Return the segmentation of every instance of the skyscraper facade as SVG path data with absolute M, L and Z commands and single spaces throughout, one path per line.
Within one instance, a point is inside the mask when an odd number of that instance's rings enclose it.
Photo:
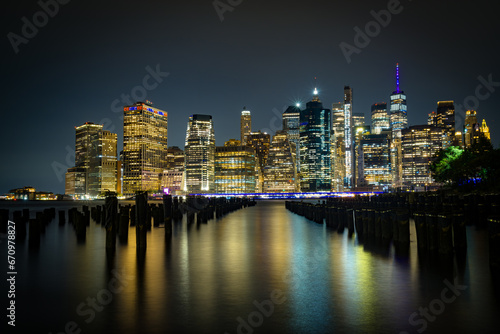
M 283 122 L 283 129 L 286 133 L 288 135 L 289 141 L 294 143 L 296 151 L 295 153 L 296 159 L 296 171 L 300 171 L 300 163 L 299 152 L 300 144 L 299 146 L 300 140 L 300 109 L 299 104 L 295 106 L 289 106 L 283 114 L 282 116 Z
M 355 184 L 355 171 L 354 136 L 353 130 L 354 130 L 352 107 L 353 101 L 352 89 L 348 86 L 344 86 L 344 144 L 345 150 L 344 154 L 345 158 L 344 169 L 345 170 L 344 177 L 344 189 L 352 189 Z
M 75 128 L 75 167 L 84 168 L 85 170 L 85 189 L 84 193 L 89 194 L 90 189 L 89 174 L 96 172 L 90 166 L 92 155 L 95 150 L 93 148 L 97 143 L 97 141 L 99 134 L 103 129 L 103 125 L 97 124 L 91 122 L 87 122 L 82 125 Z
M 107 192 L 117 192 L 117 134 L 106 131 L 100 131 L 92 143 L 91 148 L 90 166 L 88 170 L 88 194 L 91 196 L 103 195 Z
M 379 134 L 383 131 L 390 130 L 390 118 L 387 111 L 387 103 L 381 102 L 383 103 L 376 103 L 371 106 L 371 134 Z
M 400 89 L 399 63 L 396 66 L 396 89 L 390 97 L 390 120 L 392 133 L 391 146 L 391 159 L 392 173 L 393 187 L 397 188 L 401 186 L 402 168 L 402 154 L 401 131 L 408 127 L 406 95 L 403 90 Z
M 184 171 L 184 162 L 185 158 L 183 150 L 176 146 L 167 148 L 167 165 L 166 169 L 163 174 L 162 181 L 162 189 L 167 188 L 169 194 L 177 195 L 181 193 L 183 189 Z
M 454 144 L 457 144 L 454 139 L 455 137 L 455 109 L 453 101 L 438 101 L 437 104 L 436 117 L 437 126 L 444 129 L 447 136 L 444 147 L 447 147 Z
M 210 193 L 214 192 L 215 188 L 215 164 L 215 140 L 212 116 L 208 115 L 195 114 L 190 116 L 187 129 L 185 145 L 184 190 L 187 194 Z
M 224 146 L 220 147 L 216 147 L 215 158 L 215 192 L 221 194 L 246 194 L 255 192 L 257 176 L 256 169 L 257 160 L 253 147 L 241 145 L 241 141 L 231 140 L 226 142 Z
M 331 191 L 330 137 L 331 125 L 331 113 L 329 109 L 324 109 L 322 104 L 319 98 L 317 89 L 315 89 L 312 101 L 308 102 L 305 109 L 301 111 L 300 120 L 300 157 L 301 161 L 300 165 L 301 187 L 301 191 L 306 192 Z
M 266 166 L 268 157 L 271 138 L 270 134 L 264 133 L 260 131 L 250 133 L 247 137 L 247 141 L 246 145 L 251 147 L 254 149 L 257 160 L 257 183 L 256 187 L 258 192 L 262 192 L 262 188 L 264 179 L 264 167 Z
M 263 192 L 269 193 L 280 192 L 298 192 L 298 186 L 296 168 L 296 153 L 295 143 L 290 140 L 285 130 L 281 131 L 277 131 L 273 138 L 269 149 L 269 153 L 266 165 L 264 171 L 264 179 Z
M 240 127 L 241 143 L 246 146 L 246 138 L 251 132 L 251 112 L 245 109 L 247 108 L 245 106 L 244 109 L 241 113 L 240 123 Z
M 332 191 L 337 192 L 343 191 L 344 187 L 345 165 L 345 155 L 344 132 L 344 106 L 342 102 L 332 103 L 332 110 L 331 108 L 332 118 L 331 141 L 331 169 Z
M 434 181 L 431 174 L 430 167 L 432 160 L 443 146 L 443 138 L 447 136 L 443 128 L 426 125 L 416 125 L 402 130 L 402 172 L 402 181 L 405 186 L 413 188 L 420 187 L 422 188 L 434 185 Z
M 390 131 L 385 130 L 378 134 L 363 135 L 360 143 L 363 156 L 363 175 L 365 183 L 368 185 L 385 188 L 391 185 L 390 143 Z
M 123 193 L 128 196 L 133 195 L 138 191 L 144 191 L 155 192 L 160 191 L 161 185 L 161 176 L 167 165 L 167 133 L 168 127 L 167 112 L 154 107 L 148 102 L 136 102 L 135 104 L 124 107 L 123 160 Z

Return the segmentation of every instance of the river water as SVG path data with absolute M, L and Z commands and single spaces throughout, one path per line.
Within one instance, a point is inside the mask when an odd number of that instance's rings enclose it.
M 107 254 L 105 248 L 105 229 L 91 221 L 85 242 L 78 242 L 72 225 L 58 226 L 57 219 L 50 224 L 41 238 L 39 247 L 29 247 L 28 239 L 16 242 L 16 327 L 7 326 L 7 333 L 292 333 L 495 333 L 500 317 L 500 300 L 498 286 L 490 273 L 488 262 L 488 233 L 471 226 L 467 228 L 468 251 L 464 256 L 450 260 L 418 256 L 414 227 L 411 231 L 411 244 L 408 250 L 396 250 L 393 246 L 358 242 L 356 236 L 348 237 L 347 231 L 341 234 L 287 211 L 283 201 L 260 201 L 257 206 L 233 212 L 218 220 L 199 225 L 188 225 L 185 220 L 174 224 L 172 237 L 166 237 L 163 228 L 154 228 L 148 233 L 146 254 L 138 254 L 135 245 L 135 227 L 130 227 L 128 242 L 118 242 L 114 255 Z M 7 239 L 2 237 L 0 247 L 2 254 L 7 254 Z M 2 296 L 8 292 L 8 285 L 2 279 Z M 2 255 L 4 272 L 6 278 L 6 256 Z M 6 298 L 1 307 L 6 310 Z

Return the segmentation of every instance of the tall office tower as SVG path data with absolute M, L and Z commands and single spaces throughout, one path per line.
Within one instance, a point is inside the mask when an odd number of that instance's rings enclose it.
M 425 190 L 425 187 L 434 185 L 430 169 L 430 165 L 437 152 L 443 147 L 443 136 L 445 136 L 445 129 L 443 128 L 426 125 L 416 125 L 402 130 L 402 137 L 403 171 L 402 178 L 404 185 L 413 188 L 420 188 Z
M 379 134 L 383 131 L 390 130 L 390 119 L 387 110 L 387 103 L 381 102 L 383 103 L 376 103 L 371 106 L 371 126 L 372 134 Z
M 317 89 L 315 89 L 312 101 L 308 102 L 305 109 L 301 111 L 300 120 L 300 175 L 301 173 L 300 187 L 302 192 L 308 192 L 331 191 L 331 166 L 330 159 L 331 155 L 330 148 L 331 116 L 330 109 L 324 109 L 322 104 L 319 98 Z
M 215 171 L 214 167 L 215 159 L 215 142 L 213 121 L 211 115 L 205 115 L 195 114 L 190 116 L 187 129 L 185 145 L 184 190 L 187 194 L 210 193 L 215 191 Z
M 332 186 L 331 190 L 335 192 L 339 192 L 343 191 L 344 187 L 345 161 L 344 129 L 344 106 L 342 102 L 332 103 L 332 118 L 331 141 L 331 172 Z
M 396 89 L 390 97 L 391 102 L 390 109 L 390 120 L 392 132 L 391 147 L 391 158 L 393 185 L 395 187 L 401 186 L 402 164 L 401 130 L 407 128 L 408 124 L 407 117 L 407 111 L 406 96 L 400 88 L 399 63 L 396 66 Z
M 267 193 L 284 192 L 298 192 L 298 186 L 295 159 L 296 161 L 296 153 L 295 143 L 290 140 L 286 131 L 282 130 L 283 131 L 277 131 L 272 140 L 269 150 L 269 154 L 267 164 L 264 169 L 264 179 L 263 192 Z
M 390 137 L 391 135 L 389 130 L 385 130 L 378 134 L 373 134 L 363 135 L 360 144 L 362 152 L 363 162 L 363 176 L 365 184 L 383 189 L 387 189 L 391 184 L 390 144 Z
M 364 179 L 364 153 L 362 149 L 361 142 L 363 136 L 370 134 L 370 126 L 366 125 L 362 125 L 364 126 L 359 126 L 355 127 L 354 132 L 355 137 L 354 146 L 354 155 L 355 153 L 354 166 L 355 182 L 354 187 L 362 187 L 367 185 Z
M 247 137 L 247 144 L 245 145 L 252 147 L 255 151 L 257 159 L 257 175 L 258 175 L 256 188 L 256 192 L 262 192 L 264 169 L 267 163 L 268 156 L 271 138 L 270 134 L 264 133 L 260 131 L 250 133 Z
M 244 109 L 241 113 L 240 126 L 240 131 L 241 139 L 240 139 L 243 145 L 246 145 L 246 138 L 251 132 L 251 115 L 250 111 L 246 110 L 246 106 Z
M 485 119 L 483 119 L 482 124 L 480 130 L 482 136 L 489 141 L 491 141 L 491 138 L 489 128 L 486 123 Z
M 87 169 L 84 167 L 72 167 L 67 170 L 65 177 L 65 194 L 71 196 L 76 199 L 79 199 L 86 195 L 86 177 Z
M 154 107 L 150 102 L 137 102 L 132 105 L 124 107 L 123 160 L 123 191 L 124 195 L 129 196 L 133 195 L 138 191 L 146 191 L 153 192 L 160 191 L 161 185 L 161 175 L 166 167 L 167 157 L 167 128 L 168 130 L 167 112 Z
M 117 192 L 117 134 L 106 131 L 100 131 L 92 143 L 90 163 L 88 171 L 88 194 L 91 196 L 103 195 L 107 192 Z
M 445 133 L 447 134 L 447 140 L 444 146 L 445 148 L 449 146 L 457 143 L 454 142 L 455 134 L 455 109 L 453 101 L 439 101 L 437 104 L 437 126 L 445 129 Z
M 161 184 L 161 189 L 168 189 L 167 192 L 173 195 L 177 195 L 181 193 L 183 188 L 184 172 L 184 162 L 185 158 L 183 150 L 176 146 L 167 148 L 167 166 L 163 173 Z
M 390 119 L 392 131 L 398 134 L 399 138 L 401 134 L 400 131 L 408 126 L 407 115 L 407 111 L 406 96 L 404 92 L 400 88 L 399 63 L 396 66 L 396 89 L 390 97 L 391 102 L 390 111 Z
M 432 111 L 432 112 L 428 114 L 428 118 L 427 125 L 433 126 L 437 126 L 437 116 L 436 112 Z
M 299 152 L 300 144 L 299 146 L 300 140 L 300 105 L 298 104 L 295 106 L 289 106 L 283 114 L 282 116 L 283 124 L 283 129 L 289 137 L 289 140 L 295 144 L 296 152 L 295 151 L 296 159 L 296 168 L 297 174 L 300 169 L 300 150 Z
M 353 102 L 352 89 L 348 86 L 344 86 L 344 133 L 345 161 L 344 166 L 345 170 L 344 177 L 344 189 L 351 189 L 354 187 L 355 183 L 354 158 L 355 160 L 354 147 L 354 140 L 352 110 L 352 100 Z
M 464 125 L 464 147 L 468 147 L 472 146 L 474 138 L 474 135 L 475 125 L 477 122 L 477 112 L 474 110 L 467 110 Z
M 92 154 L 92 146 L 95 145 L 96 141 L 103 129 L 103 125 L 95 124 L 91 122 L 87 122 L 82 125 L 74 128 L 76 134 L 75 139 L 75 167 L 84 168 L 85 170 L 85 180 L 84 193 L 89 195 L 90 188 L 89 177 L 89 173 L 94 173 L 94 170 L 90 171 L 90 165 Z
M 85 194 L 92 196 L 102 195 L 106 191 L 117 192 L 117 135 L 108 131 L 103 131 L 103 126 L 88 122 L 75 128 L 76 132 L 75 157 L 75 165 L 78 169 L 78 174 L 68 174 L 69 177 L 74 176 L 80 180 L 82 170 L 85 170 Z
M 215 192 L 221 194 L 246 194 L 255 192 L 257 175 L 256 171 L 257 159 L 255 155 L 255 150 L 249 146 L 241 145 L 241 141 L 232 139 L 224 143 L 226 144 L 222 147 L 216 147 L 215 158 Z
M 353 121 L 352 123 L 354 128 L 359 127 L 365 126 L 365 117 L 364 113 L 353 113 L 352 116 Z

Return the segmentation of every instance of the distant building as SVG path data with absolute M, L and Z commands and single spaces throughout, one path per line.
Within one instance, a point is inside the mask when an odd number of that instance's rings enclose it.
M 117 192 L 117 134 L 102 129 L 103 125 L 88 122 L 75 128 L 75 166 L 77 170 L 70 168 L 66 174 L 68 187 L 66 194 L 73 196 L 77 195 L 81 196 L 86 195 L 94 197 L 102 195 L 108 191 Z M 82 172 L 84 176 L 83 185 L 80 184 L 82 181 Z M 76 182 L 75 187 L 71 186 Z M 83 195 L 81 192 L 83 187 Z
M 402 186 L 402 152 L 401 131 L 408 127 L 407 110 L 407 97 L 402 89 L 400 89 L 399 63 L 396 66 L 396 90 L 390 95 L 390 119 L 392 135 L 391 144 L 391 159 L 392 173 L 393 187 L 397 188 Z
M 67 170 L 65 180 L 65 194 L 70 196 L 74 198 L 83 198 L 86 194 L 85 184 L 86 182 L 86 175 L 87 169 L 83 167 L 72 167 Z
M 161 184 L 163 189 L 167 188 L 170 194 L 175 195 L 179 195 L 182 191 L 183 187 L 184 173 L 184 166 L 185 160 L 184 151 L 176 146 L 167 148 L 167 167 L 164 171 Z
M 289 140 L 295 144 L 296 152 L 295 151 L 296 159 L 296 171 L 300 171 L 300 160 L 299 156 L 300 152 L 299 150 L 300 146 L 300 105 L 298 104 L 295 106 L 289 106 L 283 114 L 282 116 L 283 124 L 283 129 L 288 136 Z
M 480 140 L 480 137 L 483 137 L 489 141 L 491 141 L 490 133 L 489 128 L 486 123 L 485 119 L 483 119 L 481 124 L 478 122 L 477 113 L 474 109 L 466 111 L 466 115 L 464 127 L 463 139 L 464 147 L 469 148 Z
M 299 187 L 298 186 L 296 168 L 296 152 L 295 143 L 291 141 L 284 130 L 282 131 L 277 131 L 273 138 L 270 146 L 268 159 L 264 171 L 264 179 L 263 192 L 267 193 L 284 192 L 297 192 Z
M 251 112 L 245 109 L 247 108 L 245 106 L 243 111 L 241 111 L 240 128 L 241 141 L 245 146 L 246 144 L 246 138 L 252 131 L 251 132 L 252 127 L 251 126 Z
M 331 115 L 332 113 L 332 124 L 330 137 L 331 141 L 331 145 L 330 149 L 331 155 L 331 179 L 332 181 L 331 190 L 335 192 L 343 191 L 344 187 L 345 165 L 345 155 L 344 132 L 344 125 L 345 121 L 344 110 L 344 105 L 342 102 L 332 103 Z
M 312 101 L 308 102 L 305 109 L 301 111 L 300 120 L 300 178 L 301 176 L 300 187 L 301 191 L 306 192 L 331 191 L 330 137 L 331 125 L 331 113 L 329 109 L 324 109 L 322 104 L 319 98 L 317 89 L 315 89 Z
M 413 188 L 423 188 L 435 185 L 430 169 L 430 165 L 437 152 L 443 147 L 443 140 L 446 136 L 445 129 L 439 127 L 435 127 L 427 125 L 416 125 L 402 130 L 402 144 L 403 168 L 402 181 L 405 186 Z
M 154 107 L 148 102 L 136 102 L 135 104 L 124 107 L 123 160 L 123 193 L 128 196 L 134 195 L 138 191 L 159 192 L 161 187 L 161 176 L 166 167 L 167 140 L 168 128 L 167 112 Z
M 187 127 L 185 146 L 184 185 L 184 191 L 186 194 L 209 193 L 213 193 L 215 189 L 215 171 L 214 167 L 215 157 L 215 143 L 214 128 L 212 116 L 208 115 L 194 114 L 189 117 L 188 128 Z
M 360 143 L 363 160 L 363 176 L 365 184 L 377 187 L 389 187 L 392 181 L 391 176 L 390 149 L 390 131 L 383 131 L 379 134 L 375 134 L 363 135 Z
M 428 114 L 428 119 L 427 123 L 428 125 L 437 127 L 437 116 L 436 112 L 432 111 L 432 112 Z
M 366 125 L 358 126 L 354 129 L 355 138 L 354 150 L 355 156 L 354 172 L 355 176 L 355 187 L 364 187 L 367 185 L 364 178 L 364 155 L 363 148 L 361 144 L 363 137 L 370 134 L 370 126 Z
M 455 109 L 453 101 L 438 101 L 437 104 L 437 111 L 436 113 L 437 117 L 436 122 L 437 120 L 437 126 L 443 128 L 447 134 L 444 145 L 445 148 L 452 145 L 456 145 L 455 138 Z
M 263 133 L 259 130 L 260 131 L 250 133 L 247 137 L 247 141 L 246 145 L 253 148 L 255 152 L 257 159 L 257 170 L 258 178 L 256 187 L 258 192 L 262 192 L 264 169 L 267 163 L 268 156 L 271 137 L 268 133 Z
M 36 191 L 34 187 L 26 186 L 22 188 L 13 189 L 9 191 L 9 198 L 19 200 L 57 200 L 57 196 L 51 192 L 46 192 Z
M 390 130 L 390 118 L 387 111 L 387 103 L 376 103 L 371 106 L 371 128 L 372 134 L 378 135 L 383 131 Z
M 240 141 L 232 139 L 226 142 L 224 146 L 220 147 L 216 147 L 215 156 L 215 192 L 222 194 L 246 194 L 255 192 L 257 176 L 256 170 L 257 160 L 254 149 L 249 146 L 243 146 Z
M 364 113 L 354 113 L 352 114 L 353 124 L 354 128 L 365 126 L 365 117 Z
M 344 164 L 344 183 L 343 187 L 347 190 L 352 189 L 355 185 L 355 163 L 354 140 L 354 124 L 352 108 L 353 100 L 353 94 L 352 90 L 349 86 L 345 86 L 344 89 L 344 148 L 344 155 L 345 159 Z

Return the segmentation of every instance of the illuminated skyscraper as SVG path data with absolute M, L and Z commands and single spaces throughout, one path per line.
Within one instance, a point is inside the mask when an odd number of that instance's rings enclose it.
M 257 159 L 253 148 L 249 146 L 243 146 L 239 140 L 228 140 L 223 147 L 216 147 L 215 158 L 215 192 L 222 194 L 238 194 L 255 193 L 257 176 L 256 169 Z
M 390 130 L 390 118 L 387 111 L 387 103 L 376 103 L 371 106 L 371 129 L 373 134 L 379 134 L 383 131 Z
M 457 144 L 454 139 L 455 137 L 455 109 L 453 101 L 439 101 L 437 104 L 437 126 L 443 128 L 447 136 L 444 147 L 447 147 L 454 144 Z
M 342 102 L 332 103 L 332 119 L 331 142 L 331 169 L 332 191 L 338 192 L 343 191 L 344 187 L 345 163 L 345 155 L 344 132 L 344 106 Z
M 354 145 L 354 132 L 353 134 L 354 127 L 352 109 L 352 104 L 353 100 L 352 89 L 348 86 L 344 86 L 344 139 L 345 153 L 344 151 L 345 158 L 344 169 L 345 167 L 344 180 L 344 189 L 352 189 L 355 184 L 355 175 L 354 166 L 355 162 Z
M 428 118 L 427 125 L 434 126 L 436 127 L 437 125 L 437 116 L 436 112 L 432 111 L 432 112 L 428 114 Z
M 169 193 L 175 195 L 180 194 L 184 187 L 182 183 L 184 179 L 184 164 L 185 160 L 184 151 L 178 147 L 174 146 L 167 149 L 167 167 L 164 171 L 161 184 L 162 184 L 161 188 L 163 189 L 167 188 Z
M 268 160 L 264 170 L 264 179 L 263 192 L 298 192 L 298 187 L 295 158 L 296 160 L 296 153 L 295 143 L 291 141 L 284 130 L 282 131 L 277 131 L 272 140 L 269 150 Z
M 467 110 L 464 125 L 464 147 L 468 147 L 472 146 L 474 139 L 475 124 L 477 123 L 477 112 L 474 110 Z
M 315 89 L 312 101 L 308 102 L 305 109 L 301 111 L 300 120 L 300 157 L 301 161 L 300 165 L 301 187 L 301 191 L 306 192 L 331 191 L 330 139 L 331 123 L 331 113 L 329 109 L 324 109 L 322 104 L 319 98 L 317 89 Z
M 136 102 L 135 104 L 124 107 L 123 160 L 123 194 L 129 196 L 133 195 L 138 191 L 158 192 L 161 187 L 161 176 L 167 165 L 167 131 L 168 127 L 167 116 L 167 112 L 153 107 L 151 103 L 141 102 Z
M 215 171 L 214 167 L 215 159 L 215 142 L 213 121 L 211 115 L 205 115 L 195 114 L 190 116 L 187 128 L 185 146 L 184 190 L 187 194 L 208 193 L 212 193 L 215 189 Z
M 437 152 L 443 147 L 443 138 L 446 137 L 445 129 L 439 127 L 435 127 L 427 125 L 416 125 L 402 130 L 402 153 L 403 157 L 402 180 L 404 185 L 412 188 L 419 187 L 423 188 L 434 184 L 431 174 L 430 165 Z
M 362 187 L 366 185 L 364 178 L 364 162 L 363 149 L 361 143 L 362 138 L 366 135 L 370 135 L 370 126 L 364 125 L 356 126 L 354 130 L 355 141 L 354 142 L 354 153 L 355 157 L 354 162 L 354 173 L 356 177 L 354 178 L 355 182 L 355 187 Z
M 390 107 L 390 120 L 392 133 L 391 146 L 391 159 L 393 186 L 396 187 L 401 187 L 402 163 L 402 155 L 401 130 L 405 129 L 408 125 L 407 116 L 407 111 L 406 96 L 400 88 L 399 63 L 396 66 L 396 89 L 390 97 L 391 104 Z
M 298 104 L 295 106 L 289 106 L 283 114 L 282 116 L 283 122 L 283 129 L 288 136 L 289 140 L 295 144 L 296 152 L 295 151 L 296 157 L 296 171 L 300 171 L 299 147 L 300 149 L 300 105 Z
M 241 144 L 246 145 L 246 138 L 251 132 L 251 115 L 250 111 L 246 110 L 245 106 L 244 109 L 241 113 L 240 126 Z
M 263 133 L 259 130 L 260 131 L 250 133 L 247 137 L 247 144 L 245 145 L 252 147 L 255 151 L 257 159 L 257 172 L 258 176 L 256 190 L 258 192 L 262 192 L 263 181 L 264 173 L 264 168 L 267 163 L 271 137 L 268 133 Z
M 363 174 L 364 182 L 368 185 L 385 188 L 390 186 L 392 181 L 391 178 L 390 150 L 389 145 L 390 131 L 383 131 L 379 134 L 363 135 L 360 143 L 363 157 Z
M 86 178 L 87 168 L 81 167 L 73 167 L 68 169 L 65 175 L 65 194 L 77 199 L 82 198 L 86 195 Z
M 106 131 L 100 131 L 92 143 L 91 152 L 90 166 L 88 170 L 88 195 L 93 196 L 104 195 L 107 191 L 112 192 L 117 192 L 117 134 Z
M 391 127 L 393 132 L 397 133 L 400 138 L 400 131 L 408 126 L 407 115 L 407 111 L 406 96 L 400 88 L 399 63 L 396 66 L 396 89 L 390 97 L 391 102 L 390 111 L 390 117 Z
M 352 113 L 352 117 L 353 121 L 352 123 L 354 128 L 359 127 L 365 126 L 365 117 L 364 113 Z
M 84 124 L 75 128 L 76 132 L 75 157 L 75 169 L 68 170 L 67 176 L 74 180 L 75 186 L 75 190 L 81 191 L 81 176 L 84 170 L 85 180 L 83 187 L 85 195 L 94 196 L 102 195 L 106 191 L 117 192 L 117 135 L 108 131 L 103 131 L 103 125 L 99 125 L 89 122 Z M 67 181 L 72 183 L 73 181 Z

